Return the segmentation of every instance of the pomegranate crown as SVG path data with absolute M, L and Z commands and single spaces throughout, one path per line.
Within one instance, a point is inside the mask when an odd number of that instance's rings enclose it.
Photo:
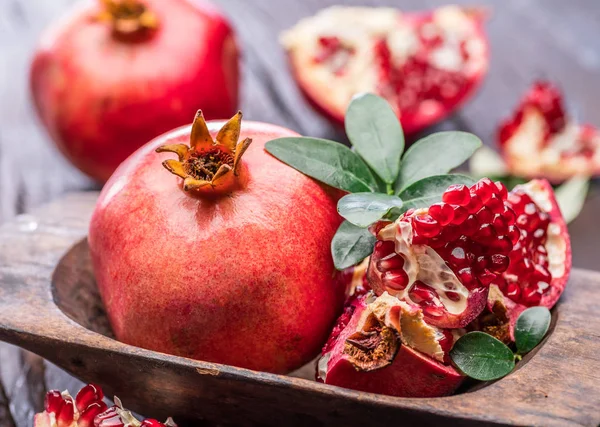
M 102 9 L 98 16 L 99 20 L 111 23 L 114 33 L 124 36 L 139 34 L 154 30 L 158 28 L 158 20 L 155 14 L 142 2 L 138 0 L 101 0 Z
M 206 192 L 219 190 L 224 191 L 229 190 L 235 183 L 240 170 L 240 161 L 242 156 L 252 142 L 250 137 L 239 142 L 242 114 L 239 110 L 217 133 L 215 141 L 211 135 L 201 110 L 198 110 L 193 122 L 190 138 L 190 146 L 183 144 L 169 144 L 158 147 L 156 152 L 172 152 L 178 154 L 178 160 L 173 159 L 165 160 L 162 164 L 167 170 L 183 179 L 183 187 L 185 191 Z

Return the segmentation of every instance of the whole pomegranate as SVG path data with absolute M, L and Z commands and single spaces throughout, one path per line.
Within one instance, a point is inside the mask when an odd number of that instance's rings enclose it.
M 109 408 L 104 402 L 104 394 L 101 388 L 95 384 L 88 384 L 80 390 L 75 399 L 66 391 L 52 390 L 46 393 L 44 411 L 35 415 L 34 420 L 34 427 L 178 427 L 170 417 L 164 424 L 154 419 L 146 419 L 140 422 L 131 412 L 123 408 L 121 401 L 115 396 L 115 405 Z
M 203 0 L 97 0 L 79 7 L 44 35 L 32 62 L 30 76 L 31 90 L 40 118 L 57 146 L 76 167 L 98 181 L 105 182 L 120 163 L 147 141 L 169 130 L 187 124 L 199 105 L 210 120 L 228 118 L 236 111 L 238 97 L 238 51 L 232 30 L 225 18 L 210 4 Z
M 316 16 L 305 19 L 282 35 L 282 42 L 288 53 L 289 61 L 298 85 L 309 100 L 334 122 L 343 123 L 345 112 L 353 96 L 362 92 L 376 93 L 387 99 L 400 119 L 405 133 L 414 133 L 446 117 L 473 95 L 485 76 L 488 66 L 488 45 L 483 26 L 485 14 L 482 10 L 462 8 L 457 6 L 445 6 L 431 11 L 406 13 L 390 8 L 347 7 L 337 6 L 320 11 Z
M 123 342 L 154 350 L 202 360 L 279 373 L 288 372 L 306 363 L 318 353 L 343 303 L 345 286 L 335 273 L 329 245 L 341 221 L 335 208 L 340 193 L 320 184 L 274 158 L 264 150 L 264 143 L 273 138 L 298 135 L 290 130 L 263 123 L 247 122 L 241 127 L 241 112 L 227 122 L 206 122 L 199 112 L 192 126 L 174 130 L 145 145 L 121 165 L 104 187 L 91 220 L 89 242 L 97 282 L 116 337 Z M 164 156 L 155 152 L 176 152 L 177 159 L 164 160 L 164 165 L 172 174 L 164 170 L 160 163 Z
M 546 178 L 554 182 L 560 182 L 577 175 L 600 176 L 600 130 L 590 125 L 582 125 L 572 118 L 565 109 L 563 97 L 558 87 L 548 81 L 537 81 L 530 88 L 514 113 L 499 126 L 498 141 L 509 171 L 517 176 Z

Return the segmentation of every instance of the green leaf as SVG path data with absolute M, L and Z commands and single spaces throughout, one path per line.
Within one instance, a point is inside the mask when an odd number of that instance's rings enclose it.
M 361 158 L 347 147 L 339 143 L 324 139 L 301 137 L 286 137 L 272 140 L 266 143 L 265 149 L 276 158 L 307 175 L 333 187 L 349 192 L 368 192 L 377 191 L 377 184 L 368 167 Z
M 401 199 L 396 196 L 377 193 L 356 193 L 349 194 L 341 198 L 338 202 L 337 209 L 339 214 L 351 223 L 359 227 L 366 227 L 384 217 L 394 208 L 401 208 L 403 203 Z
M 555 190 L 555 194 L 557 201 L 566 223 L 570 223 L 578 216 L 582 209 L 589 189 L 589 177 L 583 176 L 575 176 L 564 183 Z
M 435 133 L 418 141 L 407 150 L 403 158 L 398 179 L 395 185 L 395 190 L 398 195 L 411 184 L 429 176 L 445 174 L 465 162 L 482 144 L 481 140 L 473 134 L 455 131 Z
M 372 253 L 376 239 L 366 228 L 360 228 L 345 220 L 338 229 L 331 243 L 331 251 L 335 266 L 338 270 L 342 270 L 360 262 Z
M 470 174 L 477 178 L 496 176 L 505 176 L 509 174 L 504 160 L 496 151 L 491 148 L 486 146 L 482 146 L 471 156 L 469 163 Z
M 515 341 L 518 354 L 526 354 L 539 344 L 547 332 L 549 328 L 551 320 L 551 313 L 546 307 L 538 306 L 529 308 L 522 312 L 518 318 L 515 327 Z
M 443 192 L 452 184 L 463 184 L 469 186 L 474 184 L 475 180 L 469 176 L 457 174 L 452 174 L 448 175 L 439 175 L 426 177 L 412 184 L 400 193 L 399 197 L 404 201 L 403 211 L 413 208 L 422 208 L 441 201 Z
M 494 380 L 505 376 L 513 370 L 515 365 L 515 357 L 511 349 L 497 339 L 483 332 L 476 331 L 468 333 L 457 340 L 450 352 L 450 356 L 455 365 L 466 375 L 475 379 L 483 381 Z
M 345 130 L 350 141 L 360 155 L 371 168 L 380 176 L 383 181 L 391 186 L 397 178 L 400 167 L 400 160 L 404 147 L 404 135 L 399 121 L 388 102 L 383 98 L 376 95 L 367 93 L 358 95 L 353 98 L 347 110 L 345 118 Z

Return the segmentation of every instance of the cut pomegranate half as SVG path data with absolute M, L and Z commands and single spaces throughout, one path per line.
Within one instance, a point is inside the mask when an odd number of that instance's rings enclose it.
M 509 254 L 520 235 L 515 223 L 517 216 L 506 204 L 507 191 L 503 184 L 484 178 L 469 188 L 463 185 L 451 185 L 442 196 L 443 202 L 434 204 L 427 208 L 407 211 L 395 222 L 379 230 L 375 247 L 367 274 L 370 285 L 378 296 L 386 292 L 409 304 L 421 308 L 428 323 L 443 328 L 460 328 L 465 326 L 480 314 L 486 304 L 489 284 L 507 269 L 509 264 Z
M 414 133 L 444 118 L 461 105 L 473 94 L 487 72 L 488 64 L 488 45 L 483 26 L 485 13 L 480 10 L 448 6 L 424 12 L 403 13 L 395 9 L 335 6 L 321 11 L 317 15 L 303 20 L 282 35 L 282 43 L 286 49 L 298 85 L 312 103 L 334 122 L 343 123 L 346 108 L 354 94 L 365 92 L 376 93 L 386 98 L 400 119 L 405 133 Z
M 546 178 L 553 182 L 560 182 L 579 174 L 592 176 L 600 174 L 600 131 L 592 126 L 578 124 L 568 114 L 565 109 L 561 92 L 557 87 L 547 81 L 537 81 L 529 90 L 512 116 L 500 124 L 498 135 L 498 141 L 510 173 L 519 176 L 531 178 L 539 177 Z
M 459 335 L 456 331 L 443 330 L 429 325 L 423 320 L 422 311 L 402 302 L 386 293 L 378 297 L 371 292 L 365 295 L 360 295 L 349 302 L 344 313 L 339 319 L 318 363 L 317 380 L 329 384 L 364 391 L 402 397 L 433 397 L 451 394 L 462 382 L 464 377 L 448 364 L 448 352 Z
M 505 320 L 510 326 L 509 330 L 504 329 L 504 336 L 498 337 L 507 341 L 506 331 L 512 339 L 514 325 L 520 313 L 530 306 L 544 306 L 550 309 L 555 305 L 567 284 L 572 264 L 570 239 L 567 227 L 559 208 L 551 186 L 547 180 L 533 180 L 528 183 L 516 187 L 508 195 L 507 203 L 516 214 L 516 223 L 520 231 L 519 238 L 509 255 L 510 265 L 504 273 L 492 281 L 488 304 L 488 309 Z
M 35 415 L 33 427 L 178 427 L 170 417 L 164 424 L 151 418 L 140 422 L 128 411 L 124 409 L 119 399 L 115 396 L 115 405 L 109 408 L 104 402 L 104 394 L 101 388 L 95 384 L 88 384 L 80 390 L 75 399 L 66 391 L 51 390 L 46 394 L 44 411 Z

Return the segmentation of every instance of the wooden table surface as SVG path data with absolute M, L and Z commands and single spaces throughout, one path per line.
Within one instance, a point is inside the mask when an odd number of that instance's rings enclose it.
M 508 113 L 533 79 L 543 77 L 557 81 L 568 95 L 568 105 L 580 120 L 600 126 L 600 7 L 597 0 L 524 0 L 479 1 L 493 8 L 493 16 L 488 24 L 492 55 L 491 71 L 479 95 L 455 116 L 430 130 L 459 129 L 472 131 L 490 145 L 498 121 Z M 51 144 L 33 113 L 27 87 L 27 70 L 34 46 L 43 28 L 62 14 L 75 1 L 71 0 L 0 0 L 0 221 L 6 221 L 67 191 L 98 188 L 68 164 Z M 360 1 L 306 0 L 217 0 L 236 27 L 243 51 L 243 74 L 241 108 L 246 119 L 277 123 L 307 135 L 343 140 L 343 136 L 333 129 L 306 104 L 293 83 L 277 40 L 280 31 L 293 25 L 299 18 L 312 14 L 323 6 L 334 3 L 393 6 L 413 10 L 443 5 L 444 0 L 366 0 Z M 45 388 L 78 389 L 79 382 L 35 356 L 0 343 L 0 426 L 30 427 L 34 411 L 41 409 Z M 595 245 L 600 235 L 595 216 L 600 210 L 600 192 L 593 188 L 583 212 L 570 226 L 574 250 L 574 266 L 599 270 Z M 455 2 L 473 5 L 473 0 Z

